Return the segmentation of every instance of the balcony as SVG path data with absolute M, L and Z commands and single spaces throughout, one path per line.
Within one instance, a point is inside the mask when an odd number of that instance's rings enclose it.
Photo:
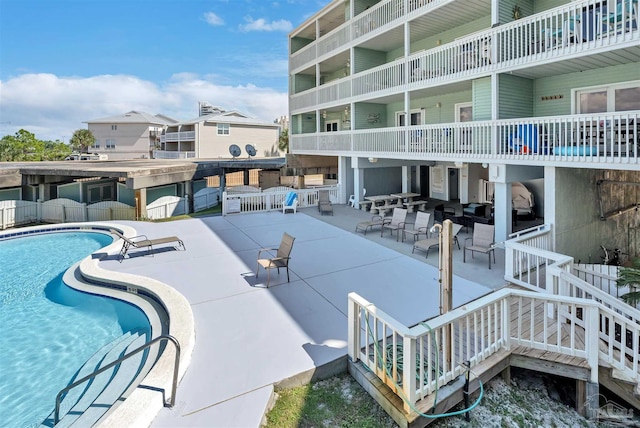
M 628 54 L 621 52 L 617 60 L 621 63 L 637 61 L 640 38 L 637 14 L 630 0 L 623 0 L 620 14 L 606 11 L 606 2 L 599 0 L 576 2 L 465 37 L 439 47 L 416 53 L 409 56 L 290 96 L 291 114 L 303 113 L 311 109 L 328 107 L 332 104 L 349 102 L 353 98 L 383 96 L 404 91 L 456 82 L 494 73 L 508 72 L 516 74 L 521 71 L 529 77 L 536 77 L 604 67 L 611 65 L 610 50 L 626 49 Z M 584 61 L 584 56 L 590 56 L 589 61 Z
M 383 157 L 419 160 L 494 162 L 539 165 L 543 162 L 547 165 L 585 164 L 605 168 L 627 167 L 640 164 L 640 111 L 591 115 L 574 115 L 489 121 L 462 122 L 339 132 L 290 135 L 290 147 L 293 154 L 317 154 L 371 157 Z
M 153 159 L 187 159 L 196 157 L 196 153 L 193 151 L 173 151 L 157 150 L 153 150 Z
M 160 143 L 170 142 L 178 142 L 191 141 L 195 141 L 195 131 L 187 131 L 183 132 L 169 132 L 161 136 Z

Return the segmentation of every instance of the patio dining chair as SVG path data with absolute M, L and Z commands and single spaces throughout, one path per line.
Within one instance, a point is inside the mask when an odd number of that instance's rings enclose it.
M 410 223 L 406 223 L 402 235 L 402 240 L 403 242 L 407 234 L 413 236 L 414 243 L 421 235 L 425 235 L 425 238 L 429 238 L 429 226 L 431 214 L 427 212 L 418 211 L 416 215 L 416 219 L 414 223 Z M 410 229 L 406 228 L 406 225 L 409 225 L 412 224 L 414 228 Z
M 285 268 L 287 273 L 287 282 L 289 282 L 289 261 L 291 252 L 295 238 L 285 232 L 283 234 L 281 242 L 278 248 L 263 248 L 259 250 L 257 262 L 256 280 L 258 277 L 260 266 L 267 270 L 268 278 L 267 283 L 267 287 L 269 287 L 270 281 L 270 270 L 276 268 L 279 275 L 280 268 Z M 275 257 L 261 258 L 263 252 L 267 253 L 271 256 L 273 251 L 276 251 Z
M 488 254 L 489 260 L 489 269 L 491 269 L 491 256 L 493 252 L 494 264 L 495 262 L 494 236 L 495 226 L 481 223 L 474 223 L 473 237 L 465 239 L 463 258 L 463 262 L 466 262 L 466 252 L 470 251 L 473 259 L 474 252 L 478 252 L 484 254 Z M 471 244 L 468 244 L 469 240 Z
M 322 215 L 329 213 L 333 216 L 333 208 L 332 204 L 330 200 L 330 192 L 327 190 L 318 190 L 318 209 Z
M 393 235 L 393 231 L 396 231 L 396 238 L 398 242 L 401 232 L 404 228 L 406 223 L 407 209 L 401 208 L 393 208 L 393 214 L 389 222 L 382 225 L 381 230 L 381 237 L 383 236 L 386 229 L 390 230 L 391 235 Z
M 429 257 L 428 256 L 430 249 L 434 248 L 439 247 L 440 243 L 440 238 L 439 233 L 437 236 L 415 241 L 412 250 L 412 254 L 417 250 L 425 251 L 425 257 Z M 457 236 L 461 230 L 463 226 L 459 224 L 453 223 L 452 228 L 452 236 L 453 244 L 457 245 L 458 249 L 460 249 L 460 245 Z

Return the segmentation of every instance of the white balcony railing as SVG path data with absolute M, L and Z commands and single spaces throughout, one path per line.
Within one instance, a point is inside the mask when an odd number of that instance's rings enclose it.
M 195 151 L 173 151 L 157 150 L 153 150 L 153 159 L 182 159 L 195 158 L 196 156 Z
M 422 13 L 430 8 L 434 9 L 454 0 L 410 0 L 405 12 L 405 0 L 388 0 L 380 2 L 359 14 L 351 20 L 334 29 L 320 38 L 290 55 L 290 69 L 295 70 L 312 62 L 320 57 L 346 48 L 351 42 L 355 42 L 368 35 L 388 29 L 388 25 L 396 21 L 400 22 L 404 16 L 408 14 L 415 15 L 418 11 Z
M 195 131 L 185 131 L 183 132 L 170 132 L 165 134 L 161 136 L 161 142 L 174 142 L 191 141 L 195 141 Z
M 449 159 L 462 160 L 467 159 L 492 161 L 513 159 L 550 160 L 561 162 L 581 162 L 611 164 L 638 164 L 640 157 L 640 111 L 588 115 L 574 115 L 487 121 L 462 122 L 360 130 L 339 132 L 290 135 L 290 148 L 297 153 L 331 152 L 335 154 L 370 156 L 383 155 L 430 159 Z
M 399 92 L 421 86 L 435 85 L 471 76 L 532 65 L 540 62 L 563 61 L 571 57 L 591 54 L 594 49 L 605 50 L 610 47 L 626 45 L 630 42 L 640 41 L 637 18 L 632 7 L 632 0 L 623 0 L 620 14 L 608 12 L 604 0 L 590 0 L 575 2 L 459 39 L 433 49 L 426 50 L 392 62 L 328 83 L 333 86 L 339 84 L 352 89 L 331 90 L 325 91 L 323 85 L 290 97 L 292 114 L 327 103 L 345 103 L 352 97 L 371 94 Z M 357 18 L 354 26 L 363 18 Z M 435 0 L 430 5 L 441 3 Z

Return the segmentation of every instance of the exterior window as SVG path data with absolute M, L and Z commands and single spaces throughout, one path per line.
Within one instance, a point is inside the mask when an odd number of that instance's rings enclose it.
M 636 110 L 640 109 L 640 81 L 623 83 L 585 89 L 575 91 L 576 95 L 576 113 L 584 114 L 614 112 Z
M 410 125 L 419 125 L 423 124 L 422 117 L 422 109 L 418 110 L 414 110 L 410 112 Z M 406 114 L 403 112 L 396 112 L 396 126 L 405 126 L 406 122 Z
M 113 200 L 113 186 L 109 183 L 91 185 L 87 187 L 88 201 L 90 203 L 94 203 L 109 200 Z
M 91 146 L 89 147 L 92 149 L 98 149 L 100 148 L 100 144 L 99 140 L 95 140 L 94 144 Z
M 221 123 L 217 124 L 217 134 L 220 135 L 229 135 L 230 133 L 230 125 L 228 124 L 219 124 Z
M 107 149 L 114 149 L 116 148 L 116 144 L 115 140 L 109 139 L 107 139 L 105 144 Z
M 117 125 L 113 124 L 115 125 L 111 125 L 111 127 L 112 131 L 116 131 L 117 129 Z
M 330 122 L 325 122 L 325 132 L 335 132 L 339 130 L 338 121 L 328 121 Z

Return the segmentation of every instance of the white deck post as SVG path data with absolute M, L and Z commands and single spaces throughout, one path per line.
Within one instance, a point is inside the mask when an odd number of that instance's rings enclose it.
M 403 392 L 406 398 L 404 402 L 404 410 L 408 415 L 412 410 L 410 404 L 413 405 L 416 401 L 416 372 L 417 374 L 416 355 L 417 349 L 416 344 L 416 340 L 410 337 L 403 336 L 403 372 L 402 377 L 403 381 L 402 386 Z M 394 365 L 397 364 L 394 360 Z
M 352 362 L 358 361 L 360 342 L 359 331 L 360 333 L 358 316 L 359 312 L 359 308 L 358 305 L 352 297 L 356 293 L 349 293 L 348 298 L 348 356 Z

